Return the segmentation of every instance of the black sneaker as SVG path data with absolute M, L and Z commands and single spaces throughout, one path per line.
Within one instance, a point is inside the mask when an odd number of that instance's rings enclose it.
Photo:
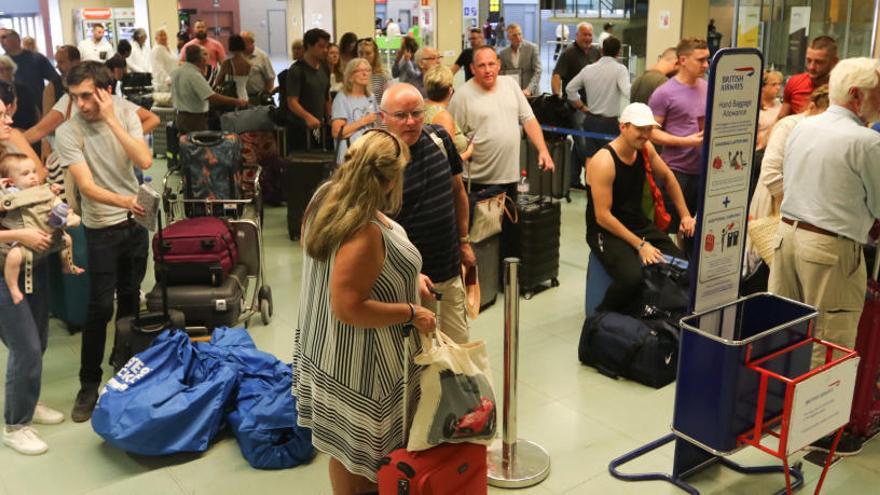
M 845 431 L 842 436 L 835 451 L 835 456 L 839 456 L 843 457 L 856 455 L 862 451 L 863 439 L 850 433 Z M 806 450 L 828 453 L 833 443 L 836 434 L 831 434 L 817 441 L 806 447 Z
M 98 399 L 98 384 L 83 384 L 77 395 L 71 413 L 71 419 L 75 422 L 79 423 L 88 421 L 91 417 L 94 408 Z

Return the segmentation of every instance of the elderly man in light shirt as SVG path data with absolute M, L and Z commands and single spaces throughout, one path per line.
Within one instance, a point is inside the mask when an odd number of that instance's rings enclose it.
M 868 58 L 853 58 L 840 61 L 830 73 L 829 88 L 830 107 L 822 114 L 804 119 L 790 134 L 783 160 L 784 179 L 781 211 L 782 219 L 777 232 L 776 246 L 769 281 L 769 291 L 810 304 L 818 309 L 814 336 L 850 348 L 854 347 L 866 291 L 866 269 L 862 249 L 874 220 L 880 217 L 880 134 L 865 126 L 880 119 L 880 61 Z M 861 442 L 853 436 L 845 435 L 838 447 L 840 455 L 855 454 L 861 449 Z M 825 363 L 825 349 L 820 346 L 813 346 L 813 366 Z M 831 442 L 828 436 L 812 445 L 813 450 L 827 450 Z
M 147 32 L 142 28 L 136 28 L 132 36 L 131 53 L 126 61 L 129 72 L 140 73 L 152 73 L 151 66 L 149 46 L 146 44 L 147 40 Z
M 566 94 L 570 104 L 585 114 L 583 125 L 585 131 L 611 135 L 619 134 L 618 120 L 622 98 L 629 100 L 631 87 L 628 69 L 616 60 L 621 48 L 621 41 L 611 35 L 603 42 L 601 59 L 584 67 L 566 86 Z M 586 160 L 582 166 L 586 167 L 590 159 L 607 141 L 602 139 L 586 138 L 585 156 Z M 586 92 L 586 104 L 582 101 L 579 94 L 580 89 Z
M 270 59 L 266 52 L 257 47 L 255 41 L 255 37 L 252 32 L 242 31 L 240 34 L 245 43 L 245 55 L 251 64 L 251 69 L 247 83 L 247 92 L 249 97 L 255 96 L 261 92 L 271 93 L 275 85 L 276 74 L 274 70 Z

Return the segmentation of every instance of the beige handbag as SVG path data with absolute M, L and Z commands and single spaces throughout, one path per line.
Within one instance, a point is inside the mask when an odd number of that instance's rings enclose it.
M 471 189 L 470 173 L 468 173 L 467 191 L 472 211 L 472 218 L 469 234 L 471 243 L 478 243 L 500 233 L 502 229 L 503 218 L 506 214 L 512 223 L 518 223 L 518 213 L 514 204 L 511 209 L 512 201 L 505 192 L 492 191 L 492 188 L 473 193 Z
M 764 261 L 768 266 L 772 265 L 774 255 L 775 247 L 774 239 L 782 216 L 778 215 L 765 217 L 749 221 L 748 226 L 748 234 L 755 251 Z

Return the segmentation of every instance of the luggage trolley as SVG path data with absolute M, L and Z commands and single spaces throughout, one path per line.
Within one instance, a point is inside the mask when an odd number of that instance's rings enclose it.
M 189 217 L 212 216 L 227 220 L 234 235 L 239 254 L 239 264 L 247 268 L 247 281 L 242 292 L 242 309 L 238 323 L 248 327 L 251 318 L 259 312 L 263 325 L 269 325 L 274 311 L 271 287 L 265 283 L 262 229 L 262 205 L 259 182 L 259 167 L 254 168 L 247 178 L 248 185 L 244 186 L 240 180 L 242 165 L 239 157 L 233 189 L 227 199 L 210 195 L 206 197 L 195 197 L 200 194 L 193 193 L 193 181 L 191 177 L 194 167 L 181 156 L 176 166 L 170 167 L 164 178 L 162 195 L 167 224 Z M 196 145 L 209 146 L 218 139 L 225 139 L 223 133 L 211 131 L 190 133 L 190 138 Z M 211 174 L 202 173 L 200 177 L 212 178 Z

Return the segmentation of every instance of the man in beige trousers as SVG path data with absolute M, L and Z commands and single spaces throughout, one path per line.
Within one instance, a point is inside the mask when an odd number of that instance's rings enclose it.
M 823 114 L 807 118 L 791 132 L 784 158 L 784 191 L 781 209 L 782 218 L 777 235 L 775 252 L 769 282 L 771 292 L 816 306 L 819 313 L 815 328 L 816 337 L 850 348 L 854 347 L 866 289 L 866 270 L 862 249 L 874 220 L 880 217 L 880 134 L 866 127 L 866 123 L 880 121 L 880 62 L 866 57 L 842 60 L 831 72 L 829 84 L 830 108 Z M 861 441 L 846 434 L 838 447 L 839 455 L 853 455 L 861 449 Z M 813 354 L 813 367 L 824 363 L 824 349 L 816 347 Z M 814 450 L 827 450 L 831 442 L 828 437 L 812 445 Z

